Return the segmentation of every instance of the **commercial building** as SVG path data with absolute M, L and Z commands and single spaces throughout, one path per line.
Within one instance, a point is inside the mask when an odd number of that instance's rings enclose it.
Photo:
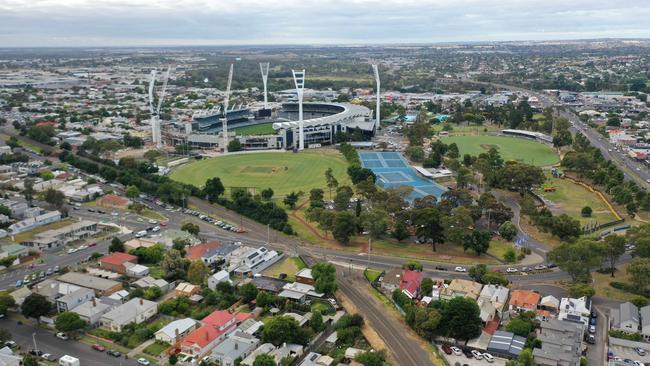
M 35 217 L 29 217 L 13 224 L 8 227 L 9 232 L 13 235 L 28 231 L 38 227 L 59 221 L 62 217 L 60 211 L 51 211 L 46 213 L 39 215 Z
M 582 325 L 571 322 L 562 321 L 555 319 L 550 319 L 540 322 L 540 330 L 537 338 L 541 341 L 541 348 L 533 348 L 533 356 L 536 364 L 540 366 L 579 366 L 582 348 L 583 330 Z
M 21 244 L 40 250 L 38 251 L 49 251 L 58 250 L 62 248 L 69 242 L 87 238 L 98 233 L 98 226 L 97 222 L 84 220 L 72 223 L 64 228 L 49 230 L 38 234 L 31 239 L 25 241 Z

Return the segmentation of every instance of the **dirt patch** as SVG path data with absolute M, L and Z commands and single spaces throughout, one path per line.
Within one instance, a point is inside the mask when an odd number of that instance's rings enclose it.
M 480 144 L 479 146 L 483 149 L 487 151 L 488 151 L 492 148 L 499 149 L 499 147 L 498 145 L 488 144 Z

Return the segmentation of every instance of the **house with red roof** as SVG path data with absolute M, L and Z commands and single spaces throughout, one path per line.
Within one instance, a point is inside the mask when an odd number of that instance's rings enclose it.
M 231 332 L 235 330 L 238 324 L 252 317 L 252 314 L 242 313 L 232 314 L 225 310 L 217 310 L 201 320 L 202 326 L 191 333 L 181 342 L 181 352 L 200 358 L 209 353 L 215 347 L 223 341 Z
M 137 264 L 137 256 L 121 252 L 115 252 L 110 254 L 106 255 L 99 260 L 101 268 L 109 271 L 116 272 L 122 274 L 126 274 L 127 270 L 127 266 L 124 264 L 128 263 Z
M 422 273 L 418 271 L 409 270 L 405 270 L 402 274 L 400 285 L 400 289 L 410 298 L 412 299 L 416 297 L 419 288 L 421 283 L 422 277 Z
M 210 242 L 203 243 L 196 245 L 190 247 L 186 249 L 186 258 L 192 260 L 201 260 L 203 255 L 207 252 L 214 249 L 218 248 L 220 246 L 220 242 L 216 241 L 208 241 Z
M 541 299 L 540 294 L 532 291 L 526 290 L 511 290 L 511 295 L 509 303 L 509 310 L 512 312 L 520 312 L 531 311 L 535 312 Z

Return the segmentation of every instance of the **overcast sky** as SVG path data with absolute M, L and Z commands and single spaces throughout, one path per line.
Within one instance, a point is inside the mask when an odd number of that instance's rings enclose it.
M 650 38 L 650 0 L 267 0 L 0 0 L 0 47 L 43 46 L 218 45 L 414 43 L 469 41 L 542 40 L 598 38 Z

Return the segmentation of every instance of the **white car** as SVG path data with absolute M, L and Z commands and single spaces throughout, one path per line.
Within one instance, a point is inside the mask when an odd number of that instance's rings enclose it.
M 72 248 L 67 251 L 68 254 L 72 254 L 76 252 L 77 252 L 78 249 L 76 248 Z
M 485 360 L 489 363 L 493 363 L 494 362 L 494 358 L 491 354 L 487 353 L 483 353 L 482 355 Z
M 86 245 L 82 245 L 78 247 L 78 250 L 84 250 L 88 248 L 88 246 Z
M 148 222 L 150 223 L 148 224 L 154 224 L 154 225 L 158 223 L 156 220 L 152 219 L 151 218 Z
M 45 353 L 41 355 L 41 359 L 42 358 L 45 360 L 49 361 L 53 361 L 53 356 L 49 353 Z
M 145 366 L 151 365 L 150 364 L 150 363 L 147 359 L 143 358 L 140 358 L 137 360 L 138 364 Z
M 457 272 L 467 272 L 467 269 L 463 267 L 458 266 L 457 268 L 456 266 L 454 270 Z
M 506 272 L 509 273 L 515 273 L 519 271 L 516 268 L 510 267 L 506 269 Z
M 476 350 L 472 350 L 471 353 L 474 357 L 474 358 L 478 360 L 482 360 L 483 358 L 483 354 L 480 352 Z
M 460 348 L 456 347 L 451 347 L 451 349 L 454 355 L 461 356 L 462 354 L 462 350 Z
M 111 215 L 114 216 L 119 216 L 119 213 L 117 212 L 112 212 Z
M 645 366 L 645 364 L 637 360 L 634 361 L 634 366 Z
M 56 337 L 63 340 L 67 340 L 68 338 L 67 334 L 62 332 L 58 332 L 57 334 L 56 332 Z
M 155 226 L 152 230 L 153 232 L 157 232 L 161 230 L 160 226 Z

